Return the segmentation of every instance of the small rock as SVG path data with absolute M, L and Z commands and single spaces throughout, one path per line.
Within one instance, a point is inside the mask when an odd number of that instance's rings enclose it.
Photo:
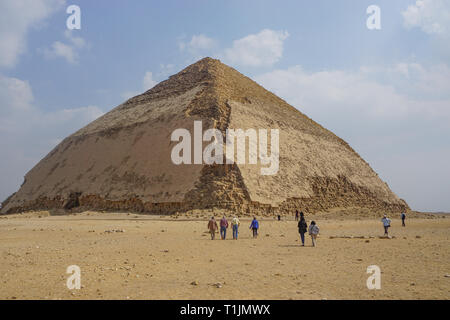
M 198 286 L 199 282 L 198 284 L 198 281 L 194 281 L 190 283 L 190 284 L 194 286 Z
M 420 239 L 421 237 L 422 236 L 416 235 L 416 239 Z

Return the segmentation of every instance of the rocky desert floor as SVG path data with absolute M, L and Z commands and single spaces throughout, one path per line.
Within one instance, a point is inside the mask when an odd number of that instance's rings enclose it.
M 311 247 L 311 239 L 307 237 L 307 247 L 301 247 L 296 222 L 290 217 L 278 221 L 267 217 L 262 219 L 259 238 L 253 240 L 249 230 L 250 218 L 242 217 L 239 240 L 233 241 L 229 230 L 227 240 L 211 240 L 206 230 L 207 220 L 206 216 L 193 219 L 120 213 L 105 213 L 87 212 L 62 216 L 52 216 L 47 212 L 35 212 L 0 217 L 0 299 L 450 299 L 450 217 L 443 215 L 431 219 L 420 218 L 408 219 L 406 227 L 402 228 L 400 220 L 393 219 L 390 239 L 381 238 L 383 230 L 379 217 L 352 219 L 323 219 L 319 216 L 307 216 L 308 224 L 314 217 L 321 230 L 317 247 Z M 381 290 L 369 290 L 366 285 L 369 265 L 378 265 L 381 270 Z M 70 275 L 66 271 L 70 265 L 79 265 L 81 272 L 81 289 L 68 290 L 66 283 Z

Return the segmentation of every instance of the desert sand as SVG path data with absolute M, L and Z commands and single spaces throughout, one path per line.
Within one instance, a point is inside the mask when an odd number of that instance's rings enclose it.
M 444 215 L 427 218 L 408 219 L 406 228 L 402 228 L 400 220 L 393 219 L 391 231 L 392 239 L 382 239 L 383 229 L 378 217 L 346 219 L 337 215 L 332 218 L 307 216 L 308 223 L 315 218 L 321 230 L 317 247 L 311 247 L 311 239 L 307 236 L 307 247 L 301 247 L 296 222 L 292 217 L 283 217 L 281 221 L 266 217 L 262 219 L 259 239 L 252 239 L 248 227 L 251 217 L 241 217 L 240 240 L 232 241 L 230 228 L 227 240 L 211 240 L 206 229 L 207 215 L 195 215 L 188 219 L 183 216 L 156 216 L 121 213 L 86 212 L 61 216 L 51 216 L 48 211 L 0 216 L 0 272 L 1 276 L 0 299 L 450 299 L 450 219 Z M 66 285 L 67 278 L 66 269 L 69 265 L 78 265 L 81 269 L 81 290 L 69 290 Z M 369 290 L 365 283 L 370 275 L 365 272 L 369 265 L 378 265 L 381 269 L 381 290 Z

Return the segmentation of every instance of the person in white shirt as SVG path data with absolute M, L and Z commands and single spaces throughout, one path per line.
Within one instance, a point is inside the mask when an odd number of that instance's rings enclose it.
M 388 228 L 390 227 L 390 223 L 391 221 L 388 217 L 387 219 L 387 215 L 384 215 L 384 216 L 381 220 L 383 224 L 385 233 L 384 233 L 387 237 L 388 235 Z
M 311 223 L 309 227 L 308 233 L 309 233 L 312 239 L 313 248 L 314 247 L 316 246 L 316 242 L 317 236 L 319 233 L 319 227 L 317 226 L 315 221 L 311 221 Z
M 238 230 L 240 223 L 240 222 L 237 216 L 235 216 L 232 220 L 231 224 L 232 224 L 233 235 L 233 239 L 236 240 L 238 239 Z

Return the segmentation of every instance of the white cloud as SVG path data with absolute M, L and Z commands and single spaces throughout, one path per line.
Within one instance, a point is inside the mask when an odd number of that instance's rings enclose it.
M 45 50 L 44 53 L 47 58 L 52 58 L 61 57 L 65 59 L 70 63 L 76 63 L 78 57 L 77 54 L 71 46 L 61 42 L 57 41 L 56 41 L 52 44 L 51 49 L 49 49 Z
M 191 49 L 207 50 L 212 49 L 215 45 L 215 40 L 206 36 L 202 34 L 198 35 L 194 35 L 188 45 Z
M 363 67 L 356 71 L 350 72 L 339 70 L 315 72 L 307 72 L 300 66 L 296 66 L 283 70 L 275 70 L 256 77 L 256 81 L 281 96 L 307 113 L 320 115 L 344 111 L 346 115 L 386 118 L 396 118 L 420 114 L 427 117 L 446 117 L 450 116 L 450 69 L 445 65 L 427 68 L 417 64 L 400 64 L 390 67 Z
M 217 43 L 213 38 L 210 38 L 203 34 L 199 34 L 197 35 L 193 35 L 190 41 L 186 43 L 187 42 L 180 41 L 178 44 L 181 51 L 186 50 L 194 54 L 196 54 L 202 51 L 215 49 L 214 48 L 216 47 Z
M 190 57 L 186 62 L 191 63 L 207 56 L 219 58 L 226 63 L 239 66 L 264 67 L 271 66 L 280 60 L 283 54 L 283 46 L 284 42 L 289 36 L 288 31 L 277 31 L 268 29 L 264 29 L 256 34 L 251 34 L 237 40 L 234 40 L 231 47 L 223 49 L 218 47 L 218 41 L 213 38 L 208 37 L 202 34 L 195 35 L 187 42 L 178 39 L 178 46 L 181 51 L 189 53 Z
M 135 90 L 131 90 L 123 92 L 120 96 L 125 100 L 127 100 L 144 92 L 152 88 L 158 83 L 157 81 L 153 79 L 153 73 L 149 71 L 147 71 L 144 76 L 142 82 L 142 91 Z
M 18 61 L 18 57 L 26 51 L 26 38 L 28 33 L 31 28 L 40 26 L 41 23 L 53 13 L 62 7 L 65 2 L 64 0 L 35 0 L 31 1 L 23 0 L 2 0 L 0 3 L 0 67 L 12 67 L 16 65 Z
M 0 126 L 0 149 L 2 153 L 0 160 L 0 201 L 16 190 L 23 181 L 24 174 L 29 170 L 58 143 L 64 138 L 103 114 L 102 110 L 95 106 L 62 109 L 52 112 L 45 112 L 35 105 L 31 87 L 28 82 L 15 78 L 6 77 L 0 74 L 0 103 L 1 107 Z
M 404 19 L 404 26 L 407 28 L 419 27 L 425 32 L 429 34 L 448 34 L 450 30 L 450 2 L 446 0 L 417 0 L 415 4 L 409 6 L 405 11 L 401 12 Z
M 426 66 L 416 63 L 401 63 L 391 66 L 371 66 L 352 71 L 336 70 L 313 72 L 306 71 L 300 66 L 275 70 L 255 77 L 256 81 L 282 98 L 319 123 L 347 141 L 380 175 L 400 197 L 404 197 L 414 209 L 425 210 L 450 210 L 450 201 L 444 197 L 437 197 L 441 190 L 450 190 L 450 169 L 442 159 L 449 156 L 450 118 L 450 69 L 447 65 Z M 434 201 L 424 201 L 425 197 Z
M 142 93 L 143 92 L 137 91 L 126 91 L 122 93 L 121 92 L 120 96 L 122 99 L 127 100 Z
M 158 77 L 163 78 L 165 78 L 171 75 L 175 72 L 175 65 L 173 64 L 160 64 L 160 72 L 158 73 Z
M 157 83 L 157 81 L 153 80 L 153 76 L 151 71 L 150 73 L 149 71 L 145 73 L 143 81 L 143 88 L 144 90 L 148 90 L 155 86 Z
M 2 103 L 2 108 L 0 108 L 0 118 L 4 118 L 14 113 L 19 112 L 26 112 L 31 110 L 31 105 L 33 101 L 33 96 L 31 88 L 28 82 L 18 79 L 5 77 L 0 74 L 0 100 Z
M 252 34 L 240 39 L 233 41 L 232 47 L 225 50 L 223 57 L 225 61 L 231 64 L 237 65 L 258 67 L 259 66 L 270 66 L 277 62 L 281 59 L 283 52 L 283 44 L 289 35 L 287 31 L 276 31 L 268 29 L 265 29 L 256 34 Z
M 76 31 L 66 30 L 64 33 L 64 35 L 72 44 L 75 48 L 82 48 L 86 46 L 86 41 L 81 37 L 79 37 L 75 36 L 75 32 L 78 32 Z
M 66 30 L 64 34 L 69 43 L 64 43 L 59 41 L 55 41 L 50 48 L 44 48 L 42 51 L 45 57 L 50 58 L 54 58 L 61 57 L 65 59 L 68 63 L 74 64 L 78 62 L 79 54 L 79 50 L 86 46 L 86 42 L 83 38 L 74 36 L 73 31 Z

